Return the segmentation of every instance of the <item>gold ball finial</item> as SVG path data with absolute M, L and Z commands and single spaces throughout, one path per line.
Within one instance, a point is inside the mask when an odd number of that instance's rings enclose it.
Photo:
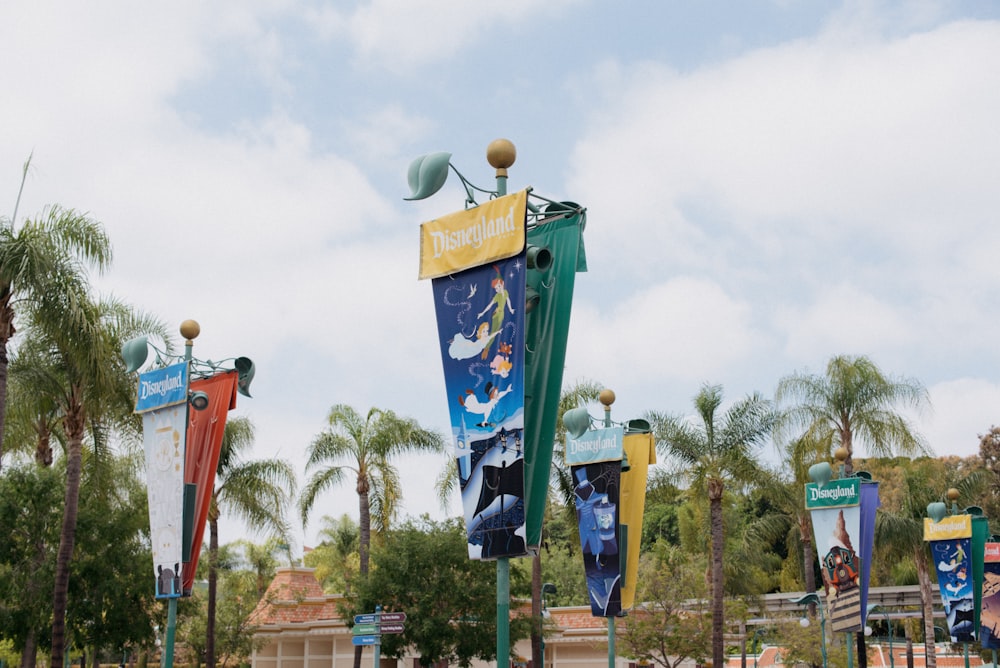
M 516 159 L 516 149 L 513 143 L 506 139 L 501 138 L 493 141 L 487 146 L 487 159 L 490 165 L 494 167 L 497 171 L 497 176 L 507 176 L 507 168 L 513 165 Z
M 607 409 L 615 402 L 616 396 L 613 390 L 607 388 L 602 390 L 599 394 L 599 400 Z
M 948 488 L 946 495 L 950 502 L 955 503 L 958 499 L 961 493 L 956 488 Z
M 200 326 L 196 320 L 189 319 L 182 322 L 180 326 L 180 333 L 186 340 L 191 341 L 198 337 L 200 333 Z
M 842 463 L 846 461 L 848 454 L 847 449 L 844 446 L 838 447 L 834 453 L 834 456 L 836 460 Z

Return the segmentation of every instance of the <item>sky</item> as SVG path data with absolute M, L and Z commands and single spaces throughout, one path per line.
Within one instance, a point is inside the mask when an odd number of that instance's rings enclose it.
M 453 165 L 480 188 L 495 185 L 485 148 L 497 137 L 512 140 L 518 153 L 507 186 L 582 204 L 588 213 L 584 238 L 589 271 L 577 276 L 564 381 L 592 380 L 616 391 L 613 418 L 628 419 L 652 410 L 687 416 L 702 385 L 721 384 L 730 402 L 756 391 L 770 397 L 779 379 L 792 373 L 821 373 L 834 355 L 866 355 L 893 377 L 920 381 L 928 390 L 932 410 L 911 417 L 936 454 L 975 455 L 979 436 L 1000 421 L 1000 352 L 992 310 L 1000 299 L 1000 4 L 977 1 L 822 2 L 804 1 L 514 0 L 496 4 L 453 0 L 234 0 L 145 3 L 111 0 L 76 3 L 39 0 L 0 7 L 0 212 L 12 217 L 24 162 L 32 157 L 17 220 L 37 216 L 51 203 L 72 207 L 103 223 L 115 246 L 113 269 L 93 280 L 96 287 L 158 316 L 173 329 L 190 317 L 202 325 L 193 353 L 202 360 L 249 356 L 257 364 L 251 399 L 240 398 L 235 414 L 250 418 L 258 428 L 254 456 L 286 458 L 305 482 L 305 452 L 334 404 L 390 409 L 443 432 L 448 422 L 430 282 L 417 280 L 419 224 L 463 208 L 465 194 L 454 177 L 431 199 L 408 202 L 407 167 L 417 155 L 448 150 Z M 445 460 L 427 455 L 403 461 L 404 515 L 458 515 L 458 495 L 442 510 L 432 486 Z M 316 544 L 321 515 L 358 517 L 351 484 L 320 498 L 294 549 Z M 242 537 L 245 530 L 234 519 L 221 525 L 223 542 Z

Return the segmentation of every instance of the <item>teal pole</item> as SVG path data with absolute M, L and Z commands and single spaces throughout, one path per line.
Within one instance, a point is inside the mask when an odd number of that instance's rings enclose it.
M 169 598 L 168 605 L 168 617 L 164 647 L 164 668 L 173 668 L 174 646 L 175 633 L 176 627 L 177 605 L 177 598 Z
M 505 668 L 509 663 L 509 578 L 509 557 L 497 558 L 497 668 Z
M 846 638 L 847 660 L 847 668 L 853 668 L 854 664 L 853 644 L 854 638 L 852 633 L 848 632 L 845 634 Z
M 608 668 L 615 668 L 616 646 L 616 620 L 614 615 L 608 618 Z M 611 418 L 611 404 L 614 400 L 614 394 L 610 393 L 606 398 L 602 392 L 602 403 L 607 399 L 611 400 L 604 404 L 604 427 L 609 429 L 612 425 Z
M 509 558 L 503 557 L 497 560 L 497 668 L 506 668 L 509 664 L 510 646 L 509 610 L 510 606 L 509 585 Z M 494 165 L 496 172 L 497 196 L 503 196 L 507 194 L 507 174 L 506 167 Z

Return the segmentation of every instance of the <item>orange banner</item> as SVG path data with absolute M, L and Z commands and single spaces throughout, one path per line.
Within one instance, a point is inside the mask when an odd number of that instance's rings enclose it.
M 191 591 L 202 543 L 205 525 L 214 489 L 214 483 L 228 411 L 236 407 L 237 375 L 236 370 L 217 374 L 212 377 L 191 381 L 190 392 L 203 391 L 210 397 L 208 407 L 201 411 L 190 409 L 187 436 L 184 482 L 197 485 L 192 536 L 191 561 L 183 566 L 183 589 L 186 594 Z

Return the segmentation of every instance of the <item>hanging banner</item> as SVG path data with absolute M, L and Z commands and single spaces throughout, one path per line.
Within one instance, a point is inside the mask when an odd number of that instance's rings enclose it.
M 524 315 L 527 265 L 522 235 L 519 255 L 432 280 L 444 374 L 470 557 L 476 560 L 529 555 L 525 538 L 524 441 Z
M 859 553 L 861 532 L 861 478 L 852 477 L 827 481 L 825 484 L 809 483 L 805 485 L 806 499 L 805 508 L 810 511 L 815 533 L 815 540 L 832 628 L 833 632 L 854 632 L 862 629 L 863 609 L 861 602 L 861 557 Z
M 979 639 L 983 649 L 995 650 L 1000 649 L 1000 543 L 990 542 L 984 544 L 984 577 L 982 589 L 982 600 Z
M 184 471 L 184 483 L 195 486 L 194 520 L 192 525 L 190 562 L 184 564 L 183 590 L 185 595 L 190 595 L 203 539 L 204 529 L 214 488 L 214 480 L 218 464 L 228 411 L 236 407 L 236 398 L 238 374 L 235 370 L 192 381 L 191 392 L 201 391 L 208 395 L 208 407 L 204 410 L 190 410 L 187 431 L 187 450 Z
M 878 482 L 865 478 L 861 478 L 860 518 L 860 532 L 859 536 L 860 552 L 860 587 L 861 591 L 860 606 L 862 616 L 861 623 L 863 629 L 867 624 L 868 598 L 874 541 L 876 511 L 880 504 Z
M 593 615 L 601 617 L 618 616 L 622 610 L 621 573 L 618 533 L 618 510 L 621 491 L 621 470 L 623 447 L 623 430 L 620 426 L 587 431 L 578 439 L 566 439 L 566 464 L 570 466 L 574 484 L 574 497 L 587 586 Z
M 938 522 L 924 517 L 924 540 L 930 543 L 931 557 L 937 572 L 940 594 L 952 642 L 967 642 L 975 640 L 975 600 L 973 586 L 973 574 L 970 554 L 971 550 L 972 523 L 970 514 L 946 516 Z
M 583 240 L 586 217 L 582 210 L 568 211 L 564 203 L 552 203 L 546 209 L 553 213 L 528 231 L 528 244 L 548 248 L 552 255 L 552 265 L 547 271 L 529 270 L 527 280 L 528 287 L 540 297 L 527 318 L 525 375 L 525 392 L 529 398 L 525 410 L 526 439 L 529 446 L 525 454 L 526 520 L 528 545 L 536 551 L 541 541 L 542 525 L 547 503 L 559 401 L 561 396 L 571 310 L 576 273 L 588 271 Z M 563 214 L 551 211 L 563 207 Z
M 625 550 L 623 581 L 621 589 L 621 606 L 626 610 L 633 608 L 637 583 L 639 559 L 649 466 L 656 463 L 655 441 L 652 433 L 625 433 L 623 440 L 624 453 L 629 463 L 629 470 L 621 472 L 620 516 L 619 531 L 620 544 Z
M 522 252 L 526 233 L 527 190 L 491 200 L 474 208 L 454 213 L 422 224 L 420 234 L 420 279 L 441 277 L 474 267 L 511 257 Z
M 187 399 L 188 381 L 188 363 L 179 363 L 145 372 L 139 375 L 135 413 L 142 413 L 159 408 L 185 403 Z
M 154 576 L 156 581 L 155 594 L 156 598 L 173 598 L 181 596 L 183 508 L 184 460 L 185 445 L 186 403 L 142 413 L 143 429 L 143 441 L 146 465 L 148 505 Z

